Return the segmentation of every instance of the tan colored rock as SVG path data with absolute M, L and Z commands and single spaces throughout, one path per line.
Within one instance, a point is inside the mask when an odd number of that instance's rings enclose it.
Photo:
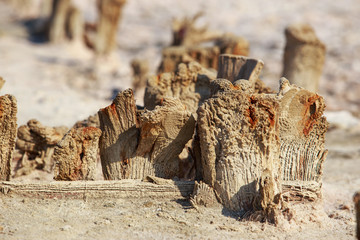
M 247 211 L 261 208 L 261 196 L 268 196 L 262 206 L 267 207 L 272 199 L 281 192 L 280 181 L 280 167 L 278 130 L 277 126 L 279 105 L 274 97 L 256 94 L 249 91 L 244 91 L 227 80 L 220 79 L 216 80 L 217 86 L 213 91 L 218 91 L 198 108 L 198 123 L 197 128 L 200 140 L 203 173 L 204 181 L 215 189 L 224 206 L 232 210 L 238 211 L 243 210 Z M 270 179 L 267 183 L 272 187 L 267 187 L 272 193 L 260 195 L 260 181 L 265 171 L 269 173 Z
M 213 189 L 203 182 L 199 182 L 195 181 L 194 189 L 192 194 L 190 197 L 190 202 L 193 207 L 197 209 L 200 206 L 210 207 L 214 206 L 218 203 Z
M 218 58 L 220 54 L 220 48 L 216 46 L 211 47 L 197 46 L 172 46 L 163 49 L 162 54 L 162 60 L 158 69 L 158 73 L 164 73 L 176 71 L 177 66 L 181 63 L 185 63 L 187 64 L 193 61 L 200 63 L 203 67 L 208 68 L 217 69 L 218 65 Z
M 220 49 L 221 54 L 231 54 L 235 55 L 248 56 L 249 54 L 249 43 L 245 38 L 228 33 L 226 33 L 220 38 L 215 41 L 215 45 L 219 47 Z
M 17 102 L 15 97 L 11 95 L 0 96 L 0 180 L 4 180 L 6 181 L 10 180 L 11 170 L 11 163 L 15 146 L 15 142 L 17 131 L 17 116 L 16 118 L 17 110 Z
M 162 73 L 171 72 L 175 71 L 177 67 L 180 63 L 188 63 L 192 61 L 196 61 L 206 68 L 218 69 L 218 61 L 220 54 L 231 54 L 247 56 L 249 52 L 249 45 L 248 41 L 241 37 L 229 34 L 225 34 L 215 39 L 213 46 L 191 45 L 186 45 L 174 46 L 168 47 L 163 49 L 162 56 L 162 60 L 158 69 L 158 73 Z
M 195 113 L 199 105 L 201 105 L 203 101 L 209 97 L 211 93 L 210 84 L 215 77 L 214 73 L 204 68 L 199 64 L 195 62 L 191 62 L 188 64 L 179 64 L 175 73 L 167 73 L 161 74 L 155 77 L 150 77 L 145 91 L 144 102 L 146 108 L 151 110 L 160 103 L 162 99 L 167 97 L 178 98 L 186 106 L 186 110 Z
M 221 33 L 212 31 L 209 31 L 207 26 L 201 27 L 196 27 L 196 21 L 203 15 L 201 12 L 192 17 L 193 18 L 186 17 L 182 19 L 174 19 L 172 23 L 173 41 L 172 45 L 175 46 L 183 45 L 184 46 L 193 46 L 198 44 L 204 42 L 216 39 L 221 36 Z
M 84 22 L 84 18 L 81 11 L 73 5 L 70 5 L 67 12 L 67 17 L 66 28 L 67 36 L 70 40 L 79 42 L 83 42 L 84 32 L 84 28 L 85 24 Z
M 0 91 L 5 83 L 5 80 L 1 77 L 0 78 Z
M 172 178 L 178 175 L 179 171 L 179 161 L 178 157 L 185 145 L 192 137 L 194 130 L 195 120 L 192 115 L 179 100 L 171 98 L 164 98 L 159 105 L 153 110 L 137 111 L 132 90 L 128 89 L 118 94 L 111 105 L 99 111 L 100 127 L 103 132 L 100 141 L 100 152 L 103 170 L 104 178 L 109 180 L 129 178 L 136 179 L 141 179 L 149 175 L 165 178 Z
M 116 36 L 119 22 L 121 18 L 122 13 L 122 9 L 127 0 L 97 0 L 98 15 L 99 17 L 97 27 L 97 33 L 95 43 L 95 51 L 97 54 L 104 55 L 109 54 L 116 46 Z
M 356 219 L 357 223 L 356 225 L 357 239 L 359 240 L 360 238 L 360 192 L 359 192 L 355 193 L 355 194 L 353 198 L 355 206 L 356 215 Z
M 66 37 L 66 29 L 65 29 L 67 18 L 68 10 L 71 4 L 70 0 L 53 0 L 53 4 L 51 18 L 50 16 L 49 37 L 49 41 L 51 42 L 55 42 L 55 43 L 63 41 Z
M 53 157 L 55 163 L 54 178 L 56 180 L 65 180 L 69 181 L 82 180 L 95 180 L 95 174 L 98 152 L 98 147 L 101 130 L 94 127 L 84 127 L 80 128 L 72 128 L 55 147 Z
M 263 61 L 256 59 L 250 58 L 243 56 L 227 54 L 222 54 L 219 58 L 219 67 L 218 71 L 217 78 L 230 80 L 228 81 L 233 82 L 237 80 L 244 79 L 248 80 L 254 85 L 257 80 L 264 65 Z
M 149 73 L 149 65 L 147 61 L 146 60 L 134 59 L 135 60 L 131 61 L 131 65 L 133 72 L 133 81 L 132 85 L 135 92 L 146 87 L 146 84 Z
M 284 53 L 283 64 L 284 64 L 282 76 L 286 77 L 291 83 L 304 88 L 312 92 L 318 92 L 319 83 L 320 77 L 321 77 L 325 59 L 326 49 L 325 45 L 319 40 L 311 26 L 307 24 L 299 24 L 293 24 L 287 27 L 285 31 L 286 41 L 286 45 Z
M 93 115 L 91 115 L 86 119 L 76 122 L 72 128 L 90 127 L 100 128 L 100 123 L 98 114 L 97 113 Z
M 62 139 L 64 135 L 68 130 L 68 128 L 63 126 L 57 127 L 50 127 L 42 125 L 39 121 L 33 119 L 28 121 L 27 125 L 23 125 L 19 127 L 17 135 L 18 137 L 16 141 L 16 147 L 22 155 L 21 160 L 20 167 L 16 170 L 15 175 L 16 176 L 26 175 L 36 168 L 51 172 L 53 168 L 53 161 L 52 157 L 54 152 L 54 148 L 58 142 Z
M 296 195 L 306 197 L 309 192 L 316 193 L 317 197 L 321 197 L 321 188 L 322 168 L 328 151 L 325 148 L 325 136 L 328 126 L 326 119 L 323 115 L 325 107 L 324 99 L 320 96 L 307 90 L 295 86 L 290 84 L 287 79 L 283 78 L 280 81 L 280 89 L 278 95 L 280 105 L 279 118 L 279 136 L 281 144 L 280 151 L 280 158 L 282 166 L 282 175 L 284 184 L 292 185 L 296 186 L 303 185 L 303 195 L 300 191 Z M 288 194 L 284 192 L 284 197 L 287 198 Z M 314 197 L 309 197 L 308 200 L 314 200 Z M 291 194 L 289 191 L 289 198 L 292 199 Z

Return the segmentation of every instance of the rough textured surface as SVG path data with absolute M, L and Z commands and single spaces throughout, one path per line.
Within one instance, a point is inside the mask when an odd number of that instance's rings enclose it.
M 88 118 L 81 121 L 76 122 L 73 127 L 73 128 L 90 127 L 100 128 L 100 123 L 98 114 L 97 113 L 95 114 L 88 117 Z
M 54 150 L 53 159 L 55 163 L 54 176 L 54 180 L 64 180 L 68 181 L 83 180 L 95 180 L 95 172 L 98 154 L 98 146 L 101 130 L 94 127 L 84 127 L 82 128 L 74 128 L 69 131 L 57 145 Z
M 218 63 L 218 57 L 220 54 L 220 48 L 217 46 L 172 46 L 163 49 L 162 54 L 162 60 L 158 69 L 158 73 L 163 73 L 172 72 L 176 71 L 177 66 L 181 63 L 190 63 L 191 61 L 195 61 L 201 64 L 203 67 L 208 68 L 217 69 Z
M 238 55 L 247 56 L 249 52 L 249 44 L 247 40 L 241 37 L 230 34 L 224 34 L 215 39 L 214 40 L 212 46 L 195 45 L 191 45 L 171 46 L 163 49 L 162 54 L 162 60 L 158 69 L 158 73 L 173 72 L 180 63 L 188 63 L 191 61 L 196 61 L 200 63 L 203 67 L 207 68 L 218 69 L 218 59 L 221 54 L 233 54 Z
M 232 82 L 237 87 L 239 80 L 243 86 L 243 80 L 247 80 L 248 82 L 249 88 L 253 89 L 254 93 L 267 93 L 265 94 L 276 93 L 272 89 L 265 85 L 263 81 L 258 78 L 264 65 L 263 61 L 261 60 L 250 58 L 244 56 L 229 54 L 223 54 L 219 56 L 219 61 L 217 78 L 226 79 Z
M 28 121 L 27 125 L 20 126 L 18 130 L 16 144 L 16 148 L 20 151 L 21 157 L 21 161 L 19 161 L 16 171 L 15 176 L 27 175 L 36 168 L 51 172 L 53 167 L 53 163 L 52 156 L 54 152 L 54 148 L 57 143 L 61 140 L 64 135 L 69 129 L 66 127 L 50 127 L 42 125 L 39 121 L 33 119 Z
M 213 189 L 203 182 L 198 182 L 196 181 L 195 183 L 193 192 L 190 198 L 190 202 L 193 207 L 197 209 L 198 209 L 198 206 L 212 207 L 218 203 Z
M 284 53 L 283 64 L 284 64 L 282 76 L 286 77 L 291 83 L 308 90 L 314 92 L 318 91 L 319 82 L 322 72 L 325 60 L 326 48 L 324 44 L 317 37 L 311 25 L 299 23 L 288 26 L 285 31 L 286 39 L 286 45 Z
M 11 95 L 0 96 L 0 180 L 10 180 L 11 168 L 11 163 L 15 146 L 15 142 L 17 130 L 17 116 L 16 118 L 17 110 L 17 102 L 15 97 Z
M 189 201 L 182 196 L 188 196 L 193 192 L 194 182 L 174 181 L 172 187 L 168 187 L 165 182 L 156 180 L 151 183 L 145 183 L 138 180 L 106 181 L 42 182 L 37 179 L 26 176 L 1 184 L 0 199 L 0 210 L 2 217 L 0 221 L 0 235 L 7 239 L 30 239 L 49 238 L 49 231 L 54 238 L 101 239 L 105 237 L 115 239 L 122 238 L 126 239 L 130 237 L 142 239 L 152 238 L 185 239 L 191 238 L 196 239 L 240 239 L 341 239 L 352 240 L 356 238 L 356 222 L 353 198 L 354 192 L 359 189 L 359 180 L 358 167 L 359 161 L 360 137 L 359 133 L 339 129 L 330 131 L 327 135 L 327 142 L 330 154 L 325 162 L 324 175 L 323 200 L 309 203 L 294 203 L 291 208 L 284 211 L 286 219 L 277 225 L 256 221 L 247 221 L 219 206 L 209 207 L 198 206 L 199 211 L 191 207 Z M 179 192 L 186 186 L 182 184 L 188 184 L 183 195 Z M 44 230 L 39 232 L 39 227 Z
M 215 189 L 224 206 L 232 210 L 243 210 L 247 211 L 259 207 L 261 200 L 261 196 L 259 190 L 259 180 L 265 170 L 270 171 L 272 179 L 276 179 L 272 187 L 273 195 L 279 194 L 280 190 L 279 180 L 280 174 L 279 146 L 277 122 L 278 114 L 278 104 L 274 98 L 242 91 L 239 87 L 233 86 L 228 80 L 217 80 L 218 86 L 213 89 L 218 92 L 202 104 L 198 110 L 198 132 L 200 140 L 204 181 Z
M 219 58 L 219 64 L 217 78 L 226 79 L 234 83 L 236 80 L 243 79 L 249 80 L 253 85 L 256 82 L 264 65 L 263 61 L 256 59 L 250 58 L 243 56 L 227 54 L 222 54 Z
M 118 94 L 114 100 L 112 105 L 99 111 L 100 123 L 100 127 L 103 132 L 100 141 L 100 152 L 103 170 L 105 179 L 113 179 L 134 178 L 141 179 L 148 175 L 152 175 L 165 178 L 171 178 L 178 175 L 179 171 L 179 161 L 178 157 L 185 145 L 192 137 L 194 130 L 195 120 L 191 113 L 186 108 L 178 99 L 164 98 L 159 105 L 153 111 L 146 110 L 142 112 L 137 112 L 132 90 L 130 89 Z
M 149 78 L 144 98 L 145 107 L 148 109 L 152 109 L 161 102 L 161 99 L 168 97 L 178 98 L 185 105 L 187 110 L 193 113 L 196 113 L 198 106 L 201 105 L 204 100 L 210 97 L 211 90 L 210 89 L 210 82 L 216 77 L 214 73 L 209 71 L 196 62 L 191 62 L 187 64 L 179 64 L 176 71 L 173 73 L 166 73 L 158 75 L 159 76 Z
M 87 198 L 107 200 L 117 198 L 122 198 L 126 199 L 133 198 L 164 198 L 169 199 L 186 197 L 190 195 L 194 187 L 194 182 L 188 181 L 180 181 L 164 180 L 160 183 L 156 183 L 144 182 L 139 180 L 129 179 L 117 181 L 85 181 L 63 182 L 34 182 L 26 183 L 4 182 L 0 182 L 0 195 L 4 194 L 11 196 L 22 196 L 36 198 L 55 198 L 59 199 L 63 198 L 70 199 L 82 199 L 86 200 Z
M 128 89 L 118 94 L 111 105 L 103 109 L 98 112 L 102 133 L 99 144 L 100 148 L 100 153 L 104 177 L 106 179 L 113 180 L 126 178 L 125 174 L 129 163 L 129 159 L 132 158 L 137 147 L 138 142 L 139 132 L 136 114 L 136 107 L 132 90 Z
M 96 53 L 101 54 L 108 54 L 116 45 L 116 35 L 118 28 L 119 20 L 121 19 L 122 9 L 127 0 L 98 0 L 98 12 L 99 18 L 97 28 L 97 33 L 95 45 L 95 49 Z
M 280 151 L 280 157 L 282 168 L 282 177 L 284 181 L 292 181 L 297 185 L 302 182 L 308 182 L 315 181 L 319 185 L 313 189 L 319 197 L 320 196 L 321 182 L 323 163 L 327 155 L 327 151 L 324 146 L 325 140 L 325 134 L 327 130 L 328 124 L 323 114 L 325 106 L 324 99 L 320 96 L 307 90 L 289 84 L 288 79 L 282 78 L 280 81 L 280 89 L 278 95 L 280 104 L 279 119 L 279 136 L 281 144 Z M 307 192 L 306 187 L 303 192 Z
M 357 225 L 356 229 L 357 233 L 357 238 L 360 239 L 360 192 L 359 192 L 355 193 L 355 194 L 353 198 L 355 206 L 356 216 L 356 220 L 357 222 L 356 227 Z

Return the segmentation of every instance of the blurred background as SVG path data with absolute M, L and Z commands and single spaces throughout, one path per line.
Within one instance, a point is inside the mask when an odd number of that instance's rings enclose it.
M 164 48 L 174 44 L 174 22 L 189 22 L 197 28 L 215 34 L 230 33 L 248 40 L 249 45 L 248 57 L 264 60 L 265 65 L 260 77 L 266 85 L 277 91 L 279 79 L 282 75 L 284 50 L 286 42 L 284 31 L 288 25 L 299 22 L 307 23 L 312 26 L 317 36 L 326 46 L 326 57 L 318 91 L 325 99 L 327 106 L 327 116 L 330 121 L 348 126 L 358 126 L 360 113 L 360 2 L 355 0 L 334 1 L 326 0 L 313 1 L 257 0 L 250 1 L 232 0 L 225 1 L 215 0 L 171 0 L 106 0 L 101 1 L 91 0 L 0 0 L 0 75 L 6 82 L 1 90 L 1 94 L 12 94 L 18 99 L 18 125 L 24 124 L 34 117 L 45 125 L 53 126 L 60 125 L 72 126 L 75 122 L 86 118 L 109 104 L 116 93 L 130 87 L 134 87 L 137 104 L 142 106 L 145 83 L 137 84 L 133 81 L 147 81 L 136 79 L 136 65 L 142 69 L 144 77 L 156 75 L 162 58 L 162 52 Z

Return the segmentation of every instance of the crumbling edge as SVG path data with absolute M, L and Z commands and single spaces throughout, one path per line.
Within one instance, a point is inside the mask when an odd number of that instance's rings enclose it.
M 129 179 L 123 179 L 125 180 L 107 181 L 103 180 L 99 181 L 65 181 L 43 182 L 14 182 L 0 181 L 0 197 L 5 195 L 35 198 L 64 199 L 74 199 L 125 198 L 157 198 L 165 199 L 188 198 L 193 191 L 194 185 L 194 181 L 180 181 L 166 180 L 159 183 L 146 182 L 141 180 Z

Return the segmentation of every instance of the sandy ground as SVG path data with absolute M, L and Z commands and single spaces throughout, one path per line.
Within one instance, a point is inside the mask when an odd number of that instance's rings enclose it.
M 329 156 L 325 162 L 323 182 L 323 199 L 311 205 L 299 203 L 291 207 L 295 217 L 288 222 L 283 221 L 277 226 L 266 223 L 239 220 L 239 217 L 219 206 L 211 208 L 200 208 L 200 212 L 191 207 L 188 199 L 58 199 L 15 197 L 11 195 L 0 195 L 0 239 L 166 239 L 355 239 L 355 214 L 352 199 L 354 192 L 359 189 L 360 183 L 359 167 L 360 163 L 360 132 L 351 130 L 335 129 L 328 133 L 327 147 L 329 151 Z M 43 172 L 37 171 L 26 179 L 42 176 Z M 11 181 L 19 181 L 18 178 Z
M 193 209 L 185 199 L 164 200 L 136 199 L 71 200 L 14 198 L 0 195 L 0 239 L 355 239 L 355 222 L 352 197 L 356 190 L 360 190 L 360 120 L 355 116 L 360 116 L 360 33 L 359 2 L 355 0 L 333 1 L 284 1 L 278 0 L 228 1 L 206 0 L 197 1 L 129 0 L 125 8 L 118 36 L 118 48 L 110 57 L 96 60 L 91 52 L 77 43 L 65 43 L 58 45 L 30 41 L 26 29 L 20 20 L 36 14 L 36 8 L 20 13 L 10 8 L 0 1 L 0 75 L 7 81 L 0 94 L 14 94 L 18 101 L 18 125 L 24 124 L 33 117 L 50 126 L 61 125 L 70 126 L 109 104 L 115 92 L 130 87 L 132 75 L 129 62 L 135 58 L 147 59 L 153 74 L 160 60 L 161 49 L 171 42 L 170 25 L 172 17 L 190 16 L 202 10 L 205 16 L 199 21 L 199 25 L 208 24 L 210 29 L 238 34 L 248 39 L 251 45 L 250 57 L 261 58 L 266 64 L 261 78 L 275 89 L 282 70 L 282 56 L 285 43 L 283 31 L 287 24 L 300 21 L 311 23 L 319 37 L 327 45 L 327 57 L 321 82 L 320 93 L 326 99 L 328 120 L 332 123 L 332 128 L 327 135 L 326 144 L 329 154 L 324 166 L 323 189 L 323 200 L 312 209 L 304 211 L 302 206 L 296 206 L 299 218 L 277 227 L 263 223 L 238 221 L 237 217 L 220 208 L 204 209 L 200 213 Z M 86 19 L 93 22 L 96 17 L 93 1 L 75 0 L 76 4 L 84 10 Z M 36 170 L 32 175 L 11 181 L 51 180 L 51 175 Z M 137 103 L 142 104 L 142 92 L 136 92 Z

